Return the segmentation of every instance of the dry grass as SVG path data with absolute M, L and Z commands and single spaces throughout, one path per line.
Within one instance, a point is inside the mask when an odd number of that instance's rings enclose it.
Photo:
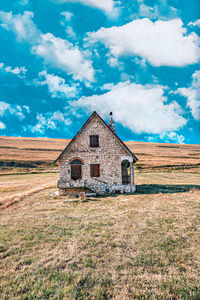
M 144 157 L 148 156 L 152 161 L 145 162 L 146 158 L 141 162 L 149 168 L 136 171 L 136 182 L 139 190 L 133 195 L 118 195 L 91 199 L 87 202 L 66 203 L 64 197 L 49 198 L 49 194 L 55 190 L 58 174 L 54 173 L 44 174 L 4 175 L 0 176 L 0 193 L 1 197 L 0 218 L 0 299 L 150 299 L 200 299 L 200 285 L 199 281 L 200 269 L 200 174 L 198 168 L 177 170 L 170 171 L 167 169 L 152 171 L 156 163 L 156 157 L 164 154 L 155 152 L 157 148 L 167 152 L 162 162 L 171 163 L 172 152 L 179 148 L 160 148 L 156 145 L 149 144 L 149 150 L 145 144 L 140 153 L 148 152 L 148 155 L 140 154 Z M 175 157 L 176 164 L 181 164 L 186 149 L 179 151 L 181 158 Z M 188 153 L 197 152 L 199 146 L 186 146 Z M 11 168 L 10 172 L 17 171 Z M 153 150 L 154 156 L 150 155 Z
M 59 176 L 58 174 L 53 174 L 48 173 L 46 174 L 27 174 L 15 175 L 17 174 L 10 175 L 0 176 L 0 208 L 4 208 L 9 206 L 14 203 L 19 201 L 24 198 L 24 197 L 32 194 L 44 189 L 52 188 L 53 187 L 55 188 L 57 180 Z
M 66 146 L 70 140 L 64 139 L 60 139 L 38 138 L 32 138 L 10 137 L 5 137 L 1 136 L 0 139 L 0 160 L 3 161 L 7 160 L 22 161 L 54 161 Z
M 29 162 L 36 163 L 35 167 L 41 167 L 42 170 L 51 168 L 53 167 L 48 164 L 54 161 L 66 146 L 70 140 L 64 139 L 33 138 L 7 137 L 0 137 L 0 162 L 17 162 L 25 165 Z M 197 165 L 198 169 L 200 169 L 200 145 L 186 145 L 164 144 L 151 143 L 133 142 L 125 142 L 130 149 L 134 152 L 139 159 L 138 168 L 149 168 L 161 166 L 161 167 L 165 166 L 190 165 L 195 167 Z M 39 165 L 42 161 L 43 165 Z M 27 169 L 31 170 L 27 165 Z
M 65 198 L 52 198 L 48 195 L 55 189 L 43 190 L 25 197 L 19 202 L 1 211 L 0 218 L 0 289 L 1 299 L 141 299 L 145 298 L 160 299 L 200 299 L 199 273 L 200 269 L 200 197 L 199 174 L 193 174 L 190 184 L 183 184 L 188 182 L 188 175 L 181 173 L 168 173 L 168 180 L 166 173 L 137 173 L 138 193 L 131 195 L 124 195 L 92 199 L 87 202 L 73 204 L 65 203 Z M 12 176 L 10 176 L 10 184 L 12 184 Z M 176 184 L 172 185 L 176 176 Z

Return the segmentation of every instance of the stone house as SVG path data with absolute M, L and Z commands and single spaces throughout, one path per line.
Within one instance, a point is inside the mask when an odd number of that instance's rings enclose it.
M 114 123 L 111 112 L 108 126 L 98 114 L 94 111 L 87 121 L 55 161 L 59 163 L 60 169 L 60 178 L 58 182 L 59 191 L 65 194 L 76 194 L 83 191 L 90 192 L 94 192 L 101 195 L 112 193 L 133 193 L 136 189 L 134 182 L 134 163 L 138 160 L 134 154 L 130 150 L 121 140 L 116 134 Z

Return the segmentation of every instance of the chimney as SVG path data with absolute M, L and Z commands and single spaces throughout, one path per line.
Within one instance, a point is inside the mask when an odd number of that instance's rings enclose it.
M 115 125 L 112 117 L 113 113 L 111 111 L 110 113 L 110 118 L 108 126 L 109 126 L 112 131 L 116 134 Z

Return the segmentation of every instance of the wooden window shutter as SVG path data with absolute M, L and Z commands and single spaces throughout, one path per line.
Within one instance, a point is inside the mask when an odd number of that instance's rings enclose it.
M 99 177 L 99 164 L 96 164 L 95 167 L 95 177 Z
M 100 175 L 100 165 L 98 164 L 91 164 L 90 167 L 90 171 L 91 177 L 99 177 Z
M 90 147 L 99 147 L 99 136 L 97 135 L 90 135 Z

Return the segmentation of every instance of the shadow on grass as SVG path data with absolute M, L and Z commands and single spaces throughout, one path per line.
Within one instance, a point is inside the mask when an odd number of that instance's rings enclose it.
M 188 192 L 192 190 L 200 190 L 200 185 L 163 185 L 151 184 L 147 184 L 145 185 L 137 185 L 135 194 L 149 194 L 168 193 L 172 193 L 170 194 L 177 193 L 181 193 Z
M 183 193 L 191 191 L 199 190 L 200 192 L 200 185 L 163 185 L 152 184 L 148 184 L 144 185 L 137 185 L 136 188 L 136 192 L 132 193 L 123 194 L 119 193 L 108 194 L 102 195 L 98 195 L 94 197 L 92 197 L 86 200 L 83 202 L 100 201 L 99 199 L 113 197 L 117 197 L 120 195 L 138 195 L 153 194 L 157 194 L 161 193 L 163 194 L 167 193 L 170 194 L 179 193 Z

